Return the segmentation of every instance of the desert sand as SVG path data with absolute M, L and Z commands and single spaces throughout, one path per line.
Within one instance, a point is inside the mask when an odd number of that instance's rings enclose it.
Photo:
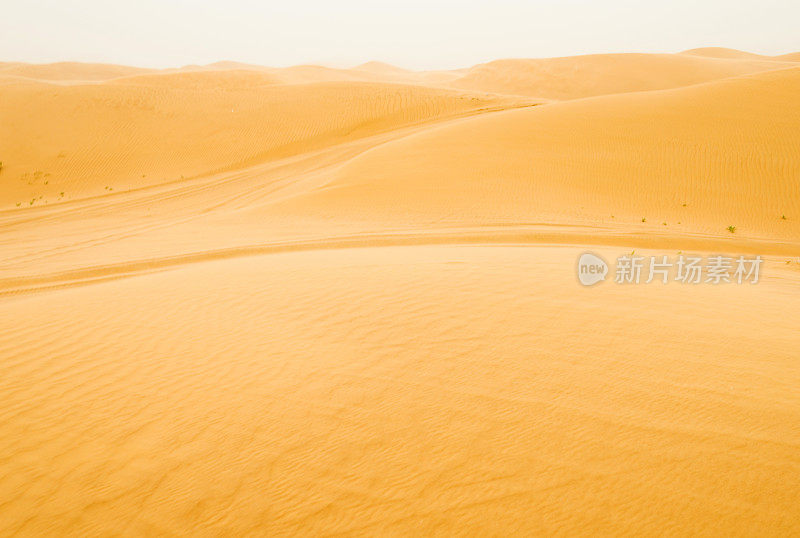
M 453 71 L 415 72 L 374 61 L 345 70 L 315 65 L 273 68 L 230 62 L 163 70 L 97 64 L 0 65 L 0 536 L 491 535 L 797 535 L 800 527 L 800 54 L 767 57 L 720 47 L 669 54 L 615 54 L 545 59 L 506 59 Z M 765 260 L 758 285 L 579 285 L 575 259 L 588 249 L 611 261 L 622 255 L 759 255 Z

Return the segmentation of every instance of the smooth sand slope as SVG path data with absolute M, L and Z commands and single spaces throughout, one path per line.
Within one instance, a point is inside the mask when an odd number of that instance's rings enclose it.
M 800 214 L 800 100 L 800 67 L 666 91 L 608 96 L 510 111 L 457 121 L 392 142 L 358 156 L 337 171 L 325 189 L 285 202 L 299 211 L 328 216 L 333 224 L 356 219 L 400 229 L 411 223 L 423 226 L 483 226 L 534 223 L 593 226 L 661 238 L 659 244 L 672 243 L 671 238 L 730 236 L 726 226 L 737 225 L 737 238 L 769 239 L 771 249 L 788 242 L 790 254 L 800 238 L 800 219 L 784 220 L 782 216 Z
M 416 73 L 373 62 L 349 70 L 309 66 L 279 69 L 228 63 L 144 72 L 113 66 L 0 64 L 0 443 L 0 536 L 271 535 L 792 535 L 800 533 L 800 312 L 800 69 L 783 60 L 708 49 L 672 55 L 621 55 L 497 62 L 462 71 Z M 586 289 L 575 280 L 575 259 L 588 249 L 612 261 L 620 255 L 759 254 L 765 259 L 758 285 L 602 284 Z
M 197 71 L 118 78 L 106 84 L 57 86 L 32 81 L 0 86 L 0 114 L 3 118 L 2 135 L 4 187 L 0 195 L 0 207 L 39 205 L 135 188 L 241 167 L 271 159 L 301 153 L 418 122 L 467 113 L 512 101 L 462 91 L 433 89 L 375 83 L 320 82 L 301 85 L 277 84 L 277 78 L 267 73 L 234 70 L 221 72 Z

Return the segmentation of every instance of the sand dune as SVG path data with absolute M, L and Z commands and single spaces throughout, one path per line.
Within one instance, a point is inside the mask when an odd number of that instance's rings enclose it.
M 409 73 L 409 70 L 404 69 L 384 62 L 372 61 L 358 65 L 354 69 L 380 74 L 401 75 Z
M 5 119 L 0 129 L 5 187 L 0 194 L 0 203 L 4 208 L 51 203 L 177 180 L 304 152 L 417 122 L 467 113 L 511 101 L 464 92 L 382 84 L 356 84 L 326 83 L 298 86 L 277 85 L 271 74 L 233 70 L 221 72 L 198 72 L 143 75 L 119 78 L 107 84 L 54 87 L 44 84 L 11 84 L 0 87 L 0 114 Z
M 733 59 L 767 59 L 781 61 L 796 61 L 800 56 L 798 53 L 793 53 L 775 56 L 761 55 L 734 49 L 719 47 L 708 47 L 692 49 L 682 52 L 684 54 L 714 58 Z
M 371 62 L 351 69 L 342 69 L 312 65 L 270 69 L 270 72 L 288 84 L 293 84 L 326 81 L 342 81 L 383 82 L 438 87 L 450 87 L 452 82 L 464 75 L 460 70 L 452 71 L 425 71 L 417 72 L 404 70 L 388 64 Z
M 784 220 L 783 215 L 800 215 L 800 196 L 797 185 L 800 169 L 800 67 L 673 90 L 603 97 L 541 106 L 458 121 L 383 145 L 352 160 L 339 170 L 325 189 L 285 203 L 311 215 L 324 215 L 334 222 L 377 222 L 392 228 L 414 225 L 482 226 L 539 223 L 603 227 L 603 233 L 622 232 L 658 237 L 667 244 L 676 236 L 679 242 L 689 234 L 733 240 L 726 226 L 737 225 L 736 240 L 748 238 L 787 241 L 796 249 L 800 235 L 800 219 Z
M 787 54 L 775 56 L 775 58 L 784 61 L 796 62 L 800 62 L 800 53 L 791 53 Z
M 501 60 L 475 66 L 463 77 L 454 82 L 456 87 L 499 93 L 532 96 L 545 99 L 573 99 L 607 94 L 673 88 L 784 67 L 792 67 L 792 63 L 778 62 L 768 59 L 741 57 L 737 61 L 685 54 L 681 55 L 663 54 L 605 54 L 562 58 Z
M 137 86 L 155 88 L 165 88 L 173 90 L 188 91 L 206 90 L 225 91 L 254 89 L 269 85 L 283 84 L 284 80 L 263 70 L 252 70 L 233 68 L 227 68 L 220 70 L 190 69 L 124 76 L 113 79 L 108 83 L 119 86 Z
M 682 52 L 681 54 L 685 54 L 705 57 L 727 59 L 759 59 L 770 58 L 767 56 L 761 55 L 735 49 L 720 47 L 704 47 L 700 48 L 690 49 Z
M 374 62 L 346 70 L 309 66 L 281 69 L 229 63 L 147 72 L 126 68 L 0 65 L 0 536 L 220 535 L 794 535 L 800 533 L 800 378 L 797 297 L 800 284 L 800 67 L 781 61 L 706 49 L 673 55 L 617 55 L 491 62 L 467 71 L 411 72 Z M 579 285 L 574 275 L 576 258 L 588 249 L 612 261 L 621 254 L 760 254 L 765 260 L 759 285 Z

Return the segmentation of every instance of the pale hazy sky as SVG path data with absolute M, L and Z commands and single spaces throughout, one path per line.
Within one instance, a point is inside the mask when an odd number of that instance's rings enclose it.
M 658 2 L 639 0 L 490 0 L 479 2 L 467 0 L 341 1 L 143 0 L 120 2 L 97 0 L 19 0 L 12 2 L 4 0 L 0 20 L 0 61 L 50 62 L 63 60 L 105 62 L 154 67 L 164 67 L 232 60 L 275 66 L 312 63 L 346 66 L 376 59 L 411 68 L 454 68 L 505 57 L 547 57 L 599 52 L 673 52 L 701 46 L 725 46 L 766 54 L 800 51 L 800 0 L 662 0 Z

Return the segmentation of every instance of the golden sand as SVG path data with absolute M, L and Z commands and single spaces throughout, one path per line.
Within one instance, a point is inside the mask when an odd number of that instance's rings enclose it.
M 0 529 L 0 536 L 283 535 L 791 535 L 800 533 L 800 67 L 799 56 L 765 57 L 728 49 L 700 49 L 673 55 L 603 55 L 537 60 L 504 60 L 451 72 L 411 72 L 374 61 L 349 70 L 310 66 L 276 69 L 229 62 L 162 71 L 90 64 L 0 64 Z M 579 285 L 574 262 L 587 248 L 611 261 L 621 254 L 759 254 L 765 260 L 759 285 Z

